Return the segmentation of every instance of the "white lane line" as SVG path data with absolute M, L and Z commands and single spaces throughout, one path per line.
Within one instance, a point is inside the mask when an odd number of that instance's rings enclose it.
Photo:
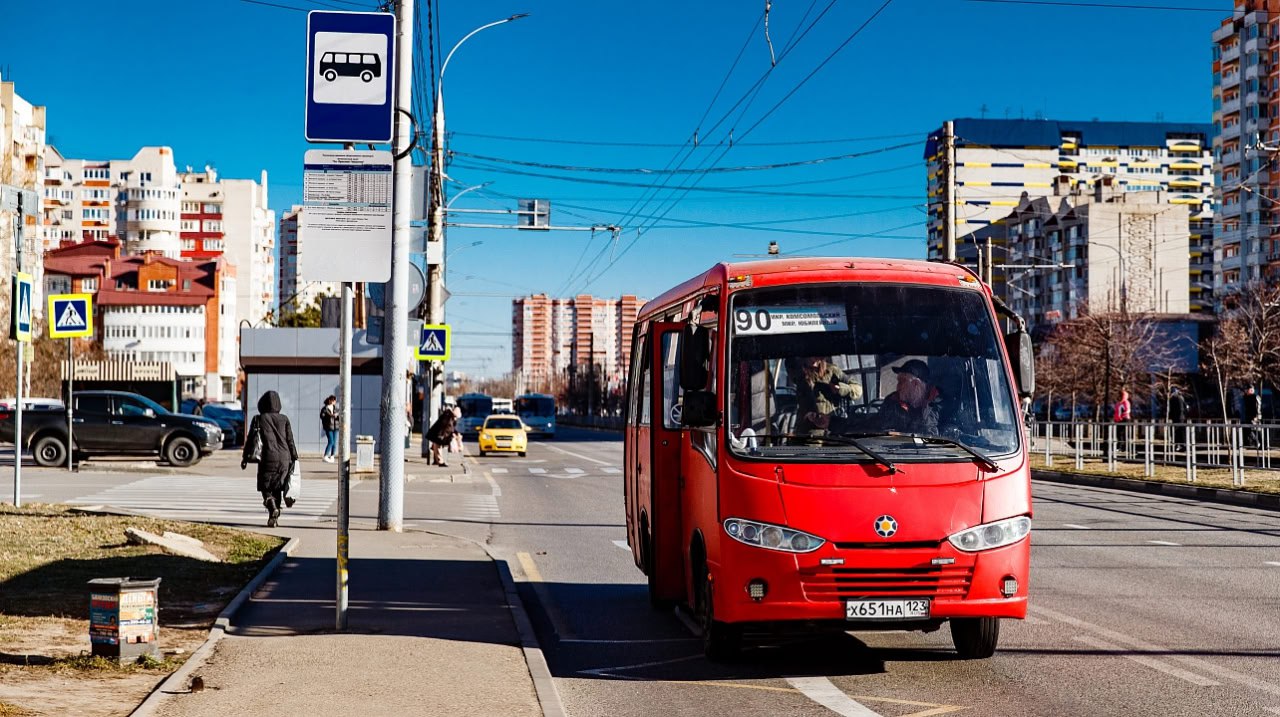
M 555 451 L 578 458 L 602 465 L 609 465 L 609 462 L 601 460 L 580 454 L 561 448 L 547 444 L 546 447 Z
M 565 474 L 578 475 L 585 473 L 584 469 L 576 468 L 565 468 Z
M 493 497 L 500 497 L 502 494 L 502 490 L 492 475 L 486 474 L 485 477 L 487 481 L 491 486 Z M 505 473 L 507 469 L 495 469 L 494 472 L 501 470 L 501 472 Z
M 618 474 L 622 473 L 622 469 L 612 466 L 601 468 L 601 472 L 607 474 Z
M 844 717 L 880 717 L 882 716 L 854 700 L 836 687 L 827 677 L 796 677 L 785 680 L 793 687 L 813 701 Z
M 504 474 L 508 473 L 508 468 L 492 468 L 490 473 L 497 474 Z
M 626 540 L 613 540 L 612 543 L 616 546 L 628 552 L 631 552 L 631 548 L 628 544 Z
M 1062 524 L 1066 527 L 1078 530 L 1090 530 L 1090 527 L 1076 524 Z
M 529 472 L 532 474 L 545 474 L 547 471 L 543 468 L 528 468 Z
M 1148 540 L 1147 542 L 1152 544 L 1166 546 L 1181 546 L 1181 544 L 1174 542 L 1158 540 Z
M 1280 567 L 1280 562 L 1274 561 L 1268 561 L 1264 564 L 1271 566 L 1273 566 Z
M 1176 678 L 1181 679 L 1200 686 L 1215 686 L 1219 683 L 1191 672 L 1170 665 L 1161 660 L 1142 655 L 1130 654 L 1124 654 L 1125 647 L 1112 643 L 1086 636 L 1076 635 L 1075 640 L 1100 650 L 1114 652 L 1117 656 L 1125 658 Z
M 1199 658 L 1182 655 L 1167 655 L 1167 659 L 1198 669 L 1203 672 L 1234 681 L 1264 692 L 1280 696 L 1280 685 L 1276 684 L 1211 663 Z M 1047 608 L 1037 606 L 1031 609 L 1041 615 L 1085 630 L 1130 647 L 1141 649 L 1146 651 L 1166 653 L 1170 652 L 1169 648 L 1139 640 L 1109 629 L 1083 621 Z

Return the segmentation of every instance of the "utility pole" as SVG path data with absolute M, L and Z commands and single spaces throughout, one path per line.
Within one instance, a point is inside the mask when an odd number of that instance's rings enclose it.
M 391 275 L 387 293 L 387 311 L 384 319 L 383 380 L 380 408 L 381 461 L 378 529 L 400 532 L 402 528 L 406 423 L 405 388 L 408 344 L 408 296 L 410 223 L 412 182 L 411 149 L 414 141 L 411 118 L 413 61 L 413 0 L 398 0 L 396 7 L 397 54 L 395 131 L 393 145 L 393 219 Z
M 943 252 L 945 261 L 954 263 L 957 259 L 956 243 L 955 190 L 955 165 L 954 122 L 949 120 L 944 123 L 944 142 L 946 155 L 945 164 L 945 171 L 946 183 L 945 187 L 943 236 L 944 240 Z
M 22 421 L 23 413 L 24 356 L 25 342 L 21 340 L 15 340 L 16 372 L 14 430 L 14 474 L 13 503 L 16 508 L 21 506 L 22 439 L 23 433 Z M 15 251 L 15 273 L 22 273 L 24 269 L 23 258 L 23 249 L 24 207 L 23 196 L 20 191 L 17 198 L 17 208 L 14 232 L 16 244 Z M 19 297 L 16 292 L 11 298 L 11 312 L 20 310 Z
M 438 87 L 432 125 L 432 156 L 428 197 L 429 201 L 429 231 L 428 242 L 438 242 L 440 263 L 428 264 L 427 284 L 428 288 L 426 324 L 439 325 L 445 323 L 444 308 L 444 224 L 445 220 L 444 149 L 444 119 L 442 87 Z M 428 362 L 426 373 L 427 382 L 423 396 L 427 418 L 434 422 L 443 404 L 443 394 L 442 365 L 436 362 Z M 429 456 L 429 448 L 424 438 L 422 447 L 423 458 Z M 424 420 L 424 437 L 427 424 Z
M 994 263 L 993 244 L 991 237 L 986 237 L 986 250 L 985 281 L 990 287 L 993 283 L 993 267 Z

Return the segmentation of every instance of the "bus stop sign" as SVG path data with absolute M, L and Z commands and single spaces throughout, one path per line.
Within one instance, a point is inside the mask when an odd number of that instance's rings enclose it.
M 308 15 L 306 96 L 304 137 L 310 142 L 353 143 L 390 143 L 392 138 L 394 97 L 395 45 L 395 16 L 389 13 L 311 11 Z

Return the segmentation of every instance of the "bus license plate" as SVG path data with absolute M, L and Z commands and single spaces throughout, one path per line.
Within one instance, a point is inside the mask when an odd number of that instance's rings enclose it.
M 888 620 L 921 619 L 928 618 L 930 611 L 929 599 L 900 599 L 898 600 L 852 600 L 846 601 L 846 618 L 850 620 Z

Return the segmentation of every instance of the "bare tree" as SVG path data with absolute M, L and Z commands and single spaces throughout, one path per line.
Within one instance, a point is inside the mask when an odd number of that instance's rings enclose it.
M 1224 316 L 1235 325 L 1234 332 L 1242 350 L 1238 358 L 1238 380 L 1245 385 L 1257 387 L 1260 394 L 1262 381 L 1270 379 L 1274 384 L 1280 365 L 1280 286 L 1274 286 L 1261 282 L 1253 282 L 1224 298 Z
M 1248 350 L 1244 327 L 1237 319 L 1228 317 L 1220 321 L 1213 336 L 1203 342 L 1201 353 L 1203 370 L 1213 376 L 1218 392 L 1224 423 L 1229 422 L 1227 395 L 1229 388 L 1243 380 L 1247 376 Z

